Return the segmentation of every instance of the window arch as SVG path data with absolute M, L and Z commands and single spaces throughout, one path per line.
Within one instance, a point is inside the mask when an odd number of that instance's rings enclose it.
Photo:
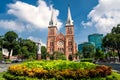
M 50 35 L 54 35 L 54 29 L 50 29 Z
M 70 34 L 72 34 L 72 28 L 70 27 L 68 27 L 67 33 Z
M 50 41 L 50 46 L 54 46 L 54 42 L 52 41 Z
M 72 40 L 68 40 L 68 46 L 72 46 Z

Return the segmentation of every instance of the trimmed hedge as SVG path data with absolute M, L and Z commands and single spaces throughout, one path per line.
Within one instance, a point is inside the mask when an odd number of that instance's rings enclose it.
M 91 58 L 85 58 L 80 60 L 82 62 L 93 62 L 93 59 Z
M 63 79 L 61 80 L 66 79 L 73 79 L 77 80 L 78 79 L 82 79 L 84 80 L 84 78 L 86 79 L 98 77 L 106 77 L 106 76 L 111 74 L 111 67 L 106 66 L 102 65 L 103 66 L 98 66 L 92 63 L 84 62 L 80 63 L 82 62 L 78 62 L 66 61 L 59 60 L 55 61 L 37 61 L 22 63 L 23 64 L 12 65 L 9 67 L 8 72 L 7 72 L 4 77 L 7 79 L 9 78 L 6 75 L 7 74 L 18 76 L 24 76 L 28 77 L 27 76 L 32 78 L 45 79 Z M 18 79 L 16 80 L 20 80 L 22 79 Z

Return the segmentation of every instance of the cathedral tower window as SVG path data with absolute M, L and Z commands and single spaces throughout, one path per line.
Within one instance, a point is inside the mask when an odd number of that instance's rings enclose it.
M 72 40 L 68 40 L 68 46 L 72 46 Z
M 53 52 L 53 48 L 50 48 L 50 52 Z
M 50 29 L 50 35 L 54 35 L 54 29 Z
M 52 40 L 50 43 L 50 46 L 54 46 L 54 42 Z
M 72 52 L 72 48 L 69 48 L 68 51 L 71 52 Z

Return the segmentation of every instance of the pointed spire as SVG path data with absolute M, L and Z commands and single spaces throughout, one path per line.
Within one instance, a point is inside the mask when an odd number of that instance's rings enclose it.
M 66 25 L 73 25 L 73 21 L 71 16 L 70 7 L 68 4 L 68 13 Z
M 49 25 L 52 26 L 56 26 L 55 18 L 54 13 L 54 9 L 52 8 L 51 20 L 49 21 Z

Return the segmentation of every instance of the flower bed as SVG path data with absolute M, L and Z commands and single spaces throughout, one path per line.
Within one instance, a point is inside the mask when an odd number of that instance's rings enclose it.
M 45 79 L 54 79 L 52 78 L 59 79 L 78 79 L 87 78 L 85 79 L 89 78 L 102 77 L 106 77 L 106 76 L 111 74 L 111 67 L 106 66 L 102 65 L 104 66 L 99 66 L 92 63 L 86 62 L 75 62 L 69 61 L 58 60 L 54 61 L 34 61 L 26 62 L 21 64 L 13 65 L 10 66 L 7 73 L 5 74 L 9 75 L 7 74 L 18 76 L 24 76 L 28 77 L 27 76 L 32 78 Z M 5 78 L 7 78 L 9 77 L 5 75 Z M 17 80 L 19 80 L 18 78 Z

